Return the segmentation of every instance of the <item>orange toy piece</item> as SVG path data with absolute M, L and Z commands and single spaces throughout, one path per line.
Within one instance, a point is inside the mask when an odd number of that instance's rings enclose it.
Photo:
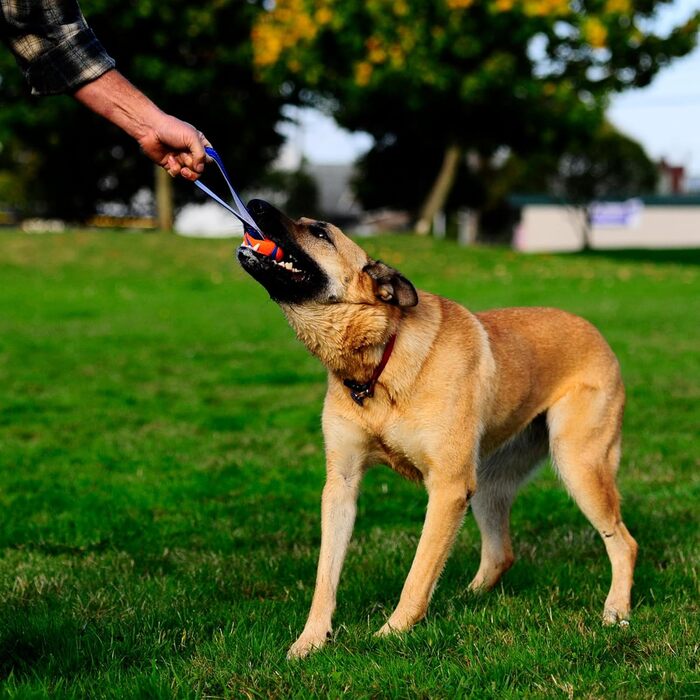
M 260 239 L 253 237 L 246 229 L 244 232 L 244 245 L 251 248 L 259 254 L 269 257 L 278 262 L 282 260 L 284 256 L 284 251 L 273 241 L 267 238 Z

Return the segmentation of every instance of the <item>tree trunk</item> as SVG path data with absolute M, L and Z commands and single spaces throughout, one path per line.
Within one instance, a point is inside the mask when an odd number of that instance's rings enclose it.
M 416 226 L 416 232 L 421 235 L 426 235 L 430 230 L 431 224 L 436 213 L 442 209 L 453 186 L 462 152 L 460 146 L 452 144 L 446 148 L 442 164 L 434 183 L 422 206 Z
M 156 166 L 155 179 L 156 211 L 158 231 L 172 231 L 174 222 L 174 200 L 172 179 L 168 173 L 160 166 Z
M 584 210 L 582 233 L 582 245 L 581 250 L 585 252 L 592 250 L 592 244 L 591 240 L 592 230 L 592 215 L 590 207 L 588 205 Z

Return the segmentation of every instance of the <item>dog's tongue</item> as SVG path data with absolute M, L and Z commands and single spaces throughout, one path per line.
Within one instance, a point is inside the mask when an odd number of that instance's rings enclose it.
M 249 247 L 259 254 L 269 257 L 279 262 L 284 258 L 284 250 L 271 240 L 267 238 L 261 233 L 246 226 L 244 230 L 243 243 L 244 247 Z

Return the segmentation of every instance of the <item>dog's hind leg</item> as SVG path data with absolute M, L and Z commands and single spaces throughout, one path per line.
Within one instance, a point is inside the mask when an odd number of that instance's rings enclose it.
M 477 592 L 489 590 L 512 565 L 514 558 L 511 544 L 509 523 L 511 507 L 517 492 L 523 482 L 535 469 L 548 452 L 548 434 L 544 415 L 540 415 L 519 434 L 488 456 L 482 458 L 477 474 L 477 489 L 472 501 L 472 508 L 481 536 L 481 561 L 478 571 L 469 586 L 470 590 Z
M 603 619 L 605 624 L 627 624 L 630 611 L 633 574 L 638 546 L 621 520 L 619 492 L 616 487 L 615 478 L 620 456 L 621 427 L 624 398 L 621 383 L 617 382 L 607 389 L 581 385 L 572 390 L 552 406 L 548 412 L 551 448 L 554 463 L 566 487 L 584 514 L 602 536 L 612 568 L 612 580 L 610 590 L 605 602 Z

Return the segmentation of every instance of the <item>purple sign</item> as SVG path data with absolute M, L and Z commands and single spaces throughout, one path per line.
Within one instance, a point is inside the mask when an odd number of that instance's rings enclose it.
M 590 210 L 590 219 L 592 227 L 616 227 L 631 228 L 638 225 L 644 207 L 643 202 L 639 199 L 631 199 L 621 202 L 596 202 L 591 205 Z

